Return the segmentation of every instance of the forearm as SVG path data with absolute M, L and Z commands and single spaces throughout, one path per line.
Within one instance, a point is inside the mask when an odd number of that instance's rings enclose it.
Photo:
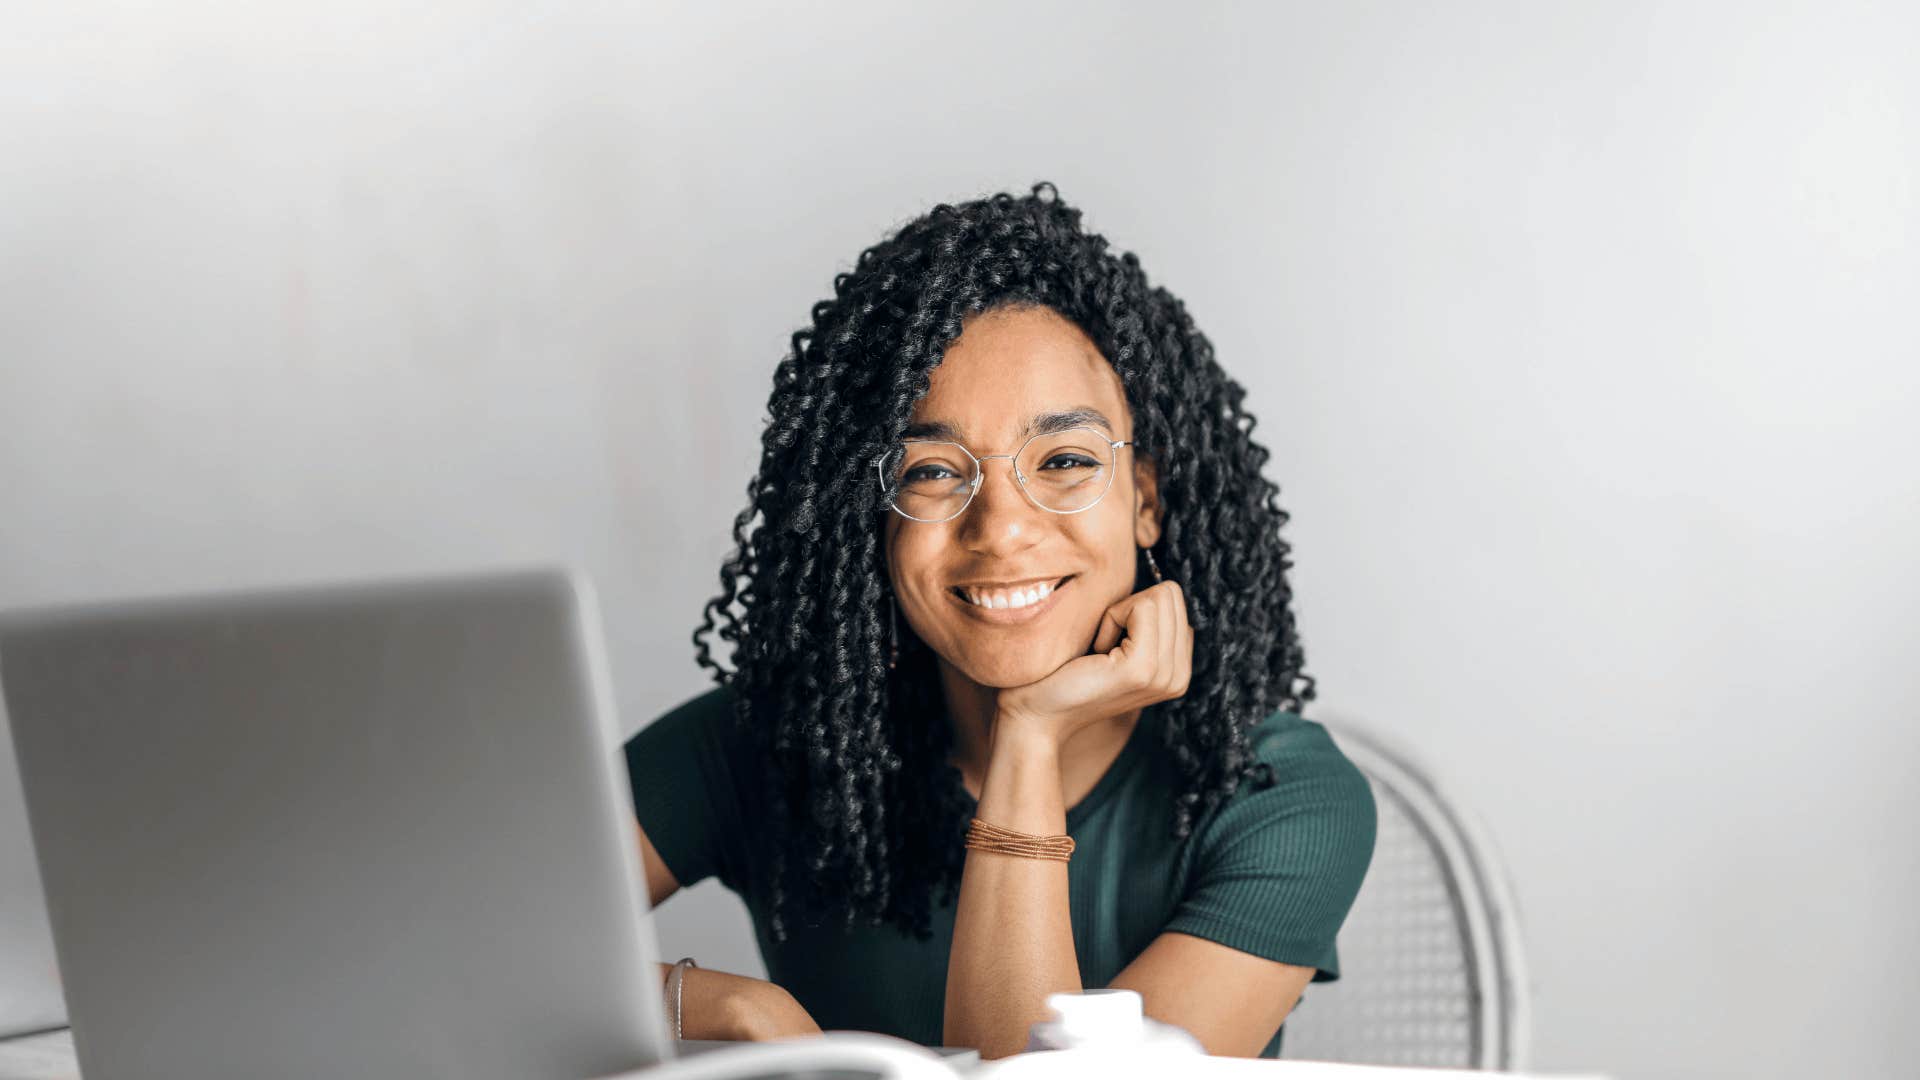
M 692 966 L 683 972 L 681 988 L 682 1039 L 753 1040 L 776 1038 L 790 1035 L 818 1033 L 819 1029 L 810 1016 L 784 989 L 768 981 Z M 661 963 L 660 968 L 663 981 L 673 965 Z M 672 1001 L 665 1003 L 671 1016 Z
M 978 1048 L 984 1057 L 997 1057 L 1023 1050 L 1031 1024 L 1049 1017 L 1044 1000 L 1049 993 L 1081 989 L 1070 919 L 1066 862 L 968 850 L 958 898 L 945 998 L 945 1043 Z M 983 821 L 1029 834 L 1054 835 L 1066 832 L 1057 745 L 1045 737 L 997 727 L 977 813 Z

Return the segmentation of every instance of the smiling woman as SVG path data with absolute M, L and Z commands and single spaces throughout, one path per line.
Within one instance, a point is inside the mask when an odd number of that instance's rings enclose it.
M 1031 192 L 939 206 L 861 254 L 776 370 L 761 464 L 694 647 L 718 685 L 647 726 L 625 748 L 653 902 L 713 874 L 743 897 L 754 919 L 770 982 L 687 968 L 682 987 L 688 1037 L 766 1037 L 831 1027 L 866 1029 L 1004 1054 L 1021 1049 L 1050 992 L 1109 986 L 1138 989 L 1150 1016 L 1189 1028 L 1211 1052 L 1278 1055 L 1280 1026 L 1307 983 L 1339 977 L 1335 938 L 1372 856 L 1375 811 L 1366 781 L 1302 709 L 1314 696 L 1291 609 L 1285 524 L 1243 396 L 1179 303 L 1042 183 Z M 731 671 L 710 656 L 709 632 L 735 645 Z

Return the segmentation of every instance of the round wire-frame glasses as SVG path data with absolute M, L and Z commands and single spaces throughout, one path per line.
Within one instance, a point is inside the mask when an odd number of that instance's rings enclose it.
M 1019 466 L 1019 459 L 1036 440 L 1055 439 L 1069 431 L 1084 431 L 1112 451 L 1135 446 L 1133 441 L 1108 439 L 1103 433 L 1083 425 L 1056 432 L 1042 432 L 1029 437 L 1015 453 L 977 456 L 962 444 L 948 440 L 917 439 L 903 440 L 900 445 L 935 443 L 954 446 L 974 462 L 973 474 L 965 501 L 952 513 L 940 518 L 921 518 L 908 513 L 898 505 L 886 473 L 887 460 L 898 450 L 889 450 L 874 461 L 885 504 L 906 519 L 926 523 L 939 523 L 955 519 L 969 507 L 985 479 L 985 462 L 996 458 L 1009 459 L 1017 485 L 1030 503 L 1043 510 L 1058 514 L 1075 514 L 1093 508 L 1111 488 L 1118 461 L 1116 452 L 1106 468 L 1106 479 L 1101 491 L 1084 505 L 1068 510 L 1059 510 L 1041 503 L 1027 487 L 1029 479 Z

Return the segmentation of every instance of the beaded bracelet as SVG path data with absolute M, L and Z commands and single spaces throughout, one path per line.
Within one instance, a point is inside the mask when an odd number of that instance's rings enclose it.
M 1023 857 L 1068 861 L 1075 847 L 1073 838 L 1067 835 L 1043 836 L 1010 830 L 973 818 L 970 823 L 965 842 L 965 848 Z

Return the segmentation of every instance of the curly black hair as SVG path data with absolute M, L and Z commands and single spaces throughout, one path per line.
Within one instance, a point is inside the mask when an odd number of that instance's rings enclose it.
M 930 210 L 860 254 L 853 270 L 835 275 L 833 298 L 818 302 L 775 371 L 760 465 L 720 574 L 722 588 L 693 634 L 698 663 L 734 692 L 736 718 L 758 747 L 770 818 L 765 833 L 774 939 L 785 941 L 789 916 L 891 925 L 925 939 L 932 905 L 951 903 L 958 887 L 969 798 L 949 757 L 952 733 L 932 651 L 901 622 L 897 667 L 889 668 L 891 588 L 881 558 L 885 505 L 870 463 L 900 439 L 935 369 L 969 317 L 995 308 L 1045 306 L 1079 325 L 1117 370 L 1134 417 L 1137 450 L 1154 460 L 1164 512 L 1157 564 L 1186 591 L 1195 644 L 1189 691 L 1158 707 L 1168 754 L 1185 781 L 1168 821 L 1178 838 L 1249 776 L 1264 785 L 1273 778 L 1252 761 L 1244 733 L 1277 707 L 1297 712 L 1315 696 L 1293 616 L 1279 490 L 1261 474 L 1270 453 L 1251 438 L 1256 420 L 1179 299 L 1149 281 L 1134 253 L 1115 254 L 1044 181 L 1022 197 L 1005 193 Z M 715 632 L 735 647 L 731 672 L 714 660 L 703 636 Z

